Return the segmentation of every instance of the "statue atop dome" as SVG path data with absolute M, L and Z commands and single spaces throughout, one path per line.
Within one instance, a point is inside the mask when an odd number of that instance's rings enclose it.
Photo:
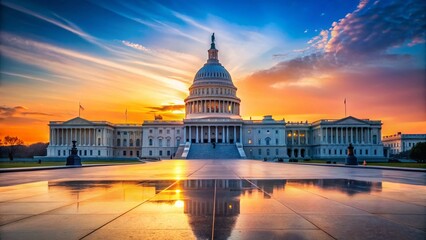
M 209 49 L 215 49 L 215 39 L 214 32 L 211 37 L 211 48 Z

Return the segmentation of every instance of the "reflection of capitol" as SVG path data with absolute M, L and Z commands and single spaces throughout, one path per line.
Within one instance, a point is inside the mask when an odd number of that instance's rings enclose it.
M 243 187 L 242 180 L 185 180 L 183 185 L 185 196 L 184 213 L 193 216 L 207 215 L 209 216 L 213 214 L 214 202 L 214 195 L 215 181 L 216 181 L 216 197 L 215 216 L 234 216 L 240 214 L 240 203 L 238 198 Z
M 190 228 L 197 239 L 211 239 L 214 230 L 214 238 L 219 239 L 226 239 L 230 237 L 236 225 L 238 219 L 243 217 L 239 214 L 247 214 L 251 208 L 259 209 L 272 201 L 271 196 L 292 197 L 293 191 L 285 190 L 293 188 L 304 191 L 318 193 L 325 196 L 329 193 L 352 196 L 359 194 L 365 194 L 382 191 L 382 183 L 343 179 L 262 180 L 232 180 L 215 179 L 211 180 L 183 180 L 179 181 L 169 180 L 137 181 L 74 181 L 48 182 L 48 192 L 62 199 L 73 200 L 77 202 L 88 202 L 97 203 L 114 202 L 118 206 L 126 202 L 135 204 L 151 212 L 167 215 L 182 219 L 184 228 Z M 139 208 L 140 218 L 148 218 L 153 215 L 147 215 Z M 80 213 L 79 204 L 76 204 L 74 210 Z

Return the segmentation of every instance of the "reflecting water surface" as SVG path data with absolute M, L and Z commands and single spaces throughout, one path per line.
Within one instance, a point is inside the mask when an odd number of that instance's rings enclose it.
M 379 182 L 371 182 L 343 179 L 264 180 L 162 180 L 140 181 L 58 181 L 19 185 L 0 188 L 1 237 L 6 239 L 10 236 L 37 239 L 46 239 L 59 229 L 62 231 L 61 239 L 115 239 L 148 238 L 199 239 L 260 239 L 285 238 L 308 239 L 322 239 L 343 238 L 352 231 L 338 224 L 353 218 L 375 227 L 388 230 L 380 236 L 394 238 L 400 236 L 406 239 L 415 239 L 424 237 L 426 205 L 426 195 L 425 186 Z M 398 234 L 391 229 L 398 229 Z

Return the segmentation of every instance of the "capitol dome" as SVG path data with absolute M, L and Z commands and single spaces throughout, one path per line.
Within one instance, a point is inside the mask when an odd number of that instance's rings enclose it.
M 212 38 L 211 46 L 208 52 L 208 60 L 204 65 L 195 75 L 193 83 L 189 89 L 189 95 L 185 100 L 186 109 L 185 110 L 187 119 L 211 118 L 227 118 L 240 119 L 239 111 L 240 109 L 240 100 L 236 95 L 237 88 L 233 84 L 231 76 L 224 66 L 219 63 L 218 56 L 218 51 L 215 46 L 215 38 L 213 33 Z

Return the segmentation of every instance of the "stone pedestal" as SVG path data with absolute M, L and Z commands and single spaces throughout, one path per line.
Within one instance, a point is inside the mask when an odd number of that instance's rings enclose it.
M 73 146 L 71 150 L 71 155 L 67 157 L 67 160 L 66 165 L 69 166 L 81 166 L 81 159 L 77 154 L 78 152 L 76 146 L 76 141 L 74 140 L 72 141 L 73 145 Z
M 347 147 L 348 153 L 348 154 L 345 161 L 345 165 L 358 165 L 358 163 L 357 159 L 354 154 L 354 148 L 352 144 L 349 144 L 348 149 Z

